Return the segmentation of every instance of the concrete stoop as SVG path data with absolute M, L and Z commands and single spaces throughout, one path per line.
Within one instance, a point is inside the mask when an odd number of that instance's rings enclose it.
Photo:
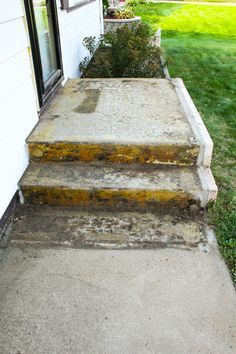
M 34 204 L 65 205 L 65 206 L 76 205 L 91 209 L 98 208 L 116 207 L 130 209 L 166 207 L 168 209 L 174 207 L 187 208 L 194 204 L 201 207 L 206 207 L 208 202 L 216 198 L 217 190 L 210 168 L 212 149 L 213 144 L 200 117 L 180 79 L 81 79 L 77 80 L 69 80 L 61 92 L 52 103 L 27 140 L 31 162 L 19 185 L 26 202 Z

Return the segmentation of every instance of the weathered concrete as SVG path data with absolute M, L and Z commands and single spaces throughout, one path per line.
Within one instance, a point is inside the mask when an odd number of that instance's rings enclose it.
M 197 166 L 210 167 L 211 163 L 213 148 L 213 143 L 211 138 L 198 111 L 191 98 L 182 80 L 180 79 L 172 79 L 172 82 L 175 87 L 177 93 L 180 101 L 190 124 L 194 133 L 196 141 L 197 141 L 200 148 L 197 161 Z
M 96 142 L 109 143 L 138 144 L 168 144 L 170 140 L 174 144 L 182 144 L 189 145 L 193 136 L 192 132 L 173 86 L 168 80 L 162 79 L 77 79 L 69 81 L 45 113 L 43 118 L 26 142 L 46 142 L 51 143 L 59 141 L 81 142 L 92 143 Z
M 102 159 L 117 162 L 167 163 L 171 164 L 190 165 L 196 164 L 199 151 L 199 146 L 188 119 L 174 86 L 171 81 L 164 79 L 83 79 L 78 80 L 70 80 L 52 103 L 37 126 L 27 140 L 31 158 L 49 160 L 76 160 L 91 161 L 95 159 Z
M 0 278 L 0 354 L 18 353 L 25 354 L 66 353 L 95 353 L 99 354 L 124 353 L 198 354 L 233 354 L 236 350 L 236 300 L 235 293 L 224 264 L 219 258 L 215 248 L 211 246 L 208 254 L 200 250 L 190 251 L 177 250 L 141 251 L 118 251 L 92 250 L 15 248 L 9 247 L 1 257 Z
M 157 206 L 161 204 L 168 206 L 178 206 L 184 208 L 196 203 L 204 207 L 208 204 L 208 189 L 203 189 L 201 181 L 202 175 L 199 177 L 197 169 L 169 167 L 163 167 L 139 165 L 92 163 L 72 162 L 54 162 L 32 163 L 29 167 L 20 183 L 21 189 L 24 195 L 25 200 L 32 203 L 39 203 L 57 205 L 110 206 L 118 206 L 127 205 L 137 207 Z
M 31 160 L 58 161 L 80 161 L 89 162 L 102 160 L 117 163 L 123 163 L 132 164 L 130 163 L 177 165 L 190 166 L 196 164 L 199 153 L 199 147 L 186 145 L 161 145 L 155 146 L 145 145 L 103 144 L 105 143 L 96 144 L 61 142 L 56 142 L 54 143 L 28 143 L 28 146 Z
M 129 209 L 165 207 L 187 208 L 194 203 L 205 208 L 209 201 L 216 200 L 217 188 L 209 168 L 213 145 L 208 133 L 192 101 L 180 79 L 78 79 L 69 81 L 61 92 L 51 104 L 38 124 L 27 140 L 30 156 L 34 163 L 30 166 L 20 184 L 25 200 L 34 204 L 67 205 L 78 205 L 86 207 L 116 207 Z M 172 165 L 182 167 L 182 169 L 171 168 Z
M 132 249 L 159 248 L 176 248 L 191 249 L 195 247 L 207 248 L 207 234 L 200 217 L 198 217 L 197 221 L 189 220 L 189 215 L 169 215 L 145 213 L 127 212 L 86 212 L 80 211 L 74 208 L 64 208 L 40 206 L 36 207 L 22 207 L 16 215 L 14 220 L 9 227 L 7 234 L 10 238 L 9 242 L 22 246 L 29 245 L 38 245 L 43 247 L 54 246 L 58 246 L 78 248 Z

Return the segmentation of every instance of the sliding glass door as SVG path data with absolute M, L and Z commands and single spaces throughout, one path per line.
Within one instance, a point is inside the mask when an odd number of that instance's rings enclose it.
M 36 77 L 40 105 L 42 106 L 62 77 L 62 65 L 60 51 L 60 43 L 57 19 L 56 0 L 25 0 L 25 4 L 29 30 Z

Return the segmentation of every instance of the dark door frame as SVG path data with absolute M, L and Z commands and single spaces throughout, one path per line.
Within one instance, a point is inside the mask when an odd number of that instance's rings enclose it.
M 41 61 L 39 44 L 35 18 L 32 0 L 24 0 L 27 21 L 31 46 L 33 60 L 34 66 L 37 89 L 40 108 L 42 108 L 46 102 L 48 98 L 52 95 L 53 91 L 63 79 L 63 71 L 61 50 L 59 30 L 57 13 L 56 0 L 46 0 L 50 2 L 52 14 L 52 18 L 54 34 L 55 41 L 56 55 L 58 69 L 46 83 L 44 83 L 43 78 L 42 64 Z

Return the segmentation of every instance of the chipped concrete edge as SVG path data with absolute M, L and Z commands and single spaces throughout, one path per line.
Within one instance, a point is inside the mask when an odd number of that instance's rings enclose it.
M 202 187 L 201 198 L 201 206 L 203 207 L 207 207 L 208 203 L 216 200 L 218 189 L 211 171 L 210 168 L 198 167 L 197 171 L 200 181 Z
M 216 253 L 220 258 L 220 252 L 219 252 L 217 240 L 214 232 L 213 229 L 206 225 L 204 225 L 203 232 L 207 242 L 199 242 L 198 247 L 199 250 L 205 253 L 212 253 L 210 252 Z
M 211 163 L 212 154 L 213 148 L 213 143 L 211 138 L 198 111 L 191 98 L 181 78 L 170 79 L 170 80 L 174 86 L 177 94 L 179 98 L 185 112 L 194 134 L 196 142 L 200 145 L 200 150 L 197 163 L 198 166 L 206 167 L 210 167 Z
M 217 238 L 213 229 L 208 226 L 206 226 L 204 230 L 205 235 L 207 239 L 207 244 L 204 245 L 204 244 L 199 243 L 198 248 L 204 252 L 208 253 L 212 252 L 213 254 L 219 258 L 220 262 L 219 266 L 224 268 L 225 274 L 227 274 L 228 282 L 231 283 L 232 287 L 236 289 L 233 281 L 230 274 L 229 269 L 227 266 L 218 246 L 218 243 Z

